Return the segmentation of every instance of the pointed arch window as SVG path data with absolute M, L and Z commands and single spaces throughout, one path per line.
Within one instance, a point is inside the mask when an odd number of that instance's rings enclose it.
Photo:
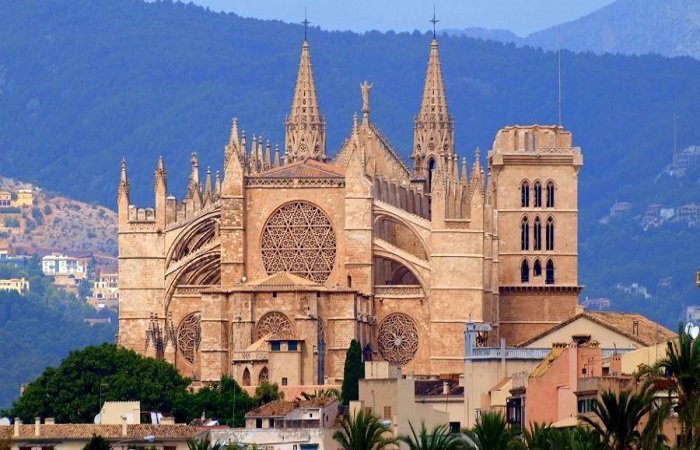
M 542 275 L 542 267 L 541 263 L 539 259 L 536 259 L 533 265 L 533 276 L 537 277 Z
M 530 190 L 528 181 L 523 181 L 521 185 L 521 207 L 529 207 L 530 201 L 529 196 L 530 194 Z
M 553 250 L 554 248 L 554 222 L 552 217 L 547 218 L 546 229 L 546 250 Z
M 243 374 L 242 378 L 242 382 L 243 386 L 250 386 L 251 382 L 251 377 L 250 372 L 248 368 L 245 368 Z
M 523 217 L 521 224 L 521 250 L 529 250 L 529 222 L 527 217 Z
M 546 207 L 551 208 L 553 208 L 555 203 L 554 204 L 555 198 L 555 191 L 554 184 L 551 180 L 547 183 L 546 190 L 547 197 L 546 202 Z
M 542 207 L 542 187 L 541 182 L 537 181 L 534 183 L 533 190 L 533 199 L 534 207 L 538 208 Z
M 267 367 L 263 367 L 263 368 L 259 374 L 258 380 L 258 384 L 262 384 L 264 382 L 269 381 L 269 372 Z
M 555 280 L 555 270 L 553 260 L 551 260 L 551 259 L 547 261 L 546 268 L 546 277 L 545 284 L 549 285 L 554 284 Z
M 533 229 L 533 250 L 542 250 L 542 228 L 540 218 L 536 217 L 534 222 Z
M 524 283 L 528 283 L 529 281 L 529 264 L 527 260 L 523 260 L 521 264 L 521 282 Z
M 432 186 L 433 173 L 435 169 L 435 160 L 432 158 L 430 158 L 427 165 L 428 171 L 428 179 L 427 192 L 431 192 Z

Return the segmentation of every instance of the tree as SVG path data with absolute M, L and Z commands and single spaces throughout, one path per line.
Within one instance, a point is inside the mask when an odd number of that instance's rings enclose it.
M 341 395 L 339 390 L 335 388 L 331 388 L 327 389 L 322 389 L 316 390 L 311 393 L 304 392 L 300 395 L 302 400 L 310 400 L 320 398 L 331 398 L 340 399 Z
M 516 436 L 515 431 L 508 427 L 505 417 L 500 412 L 483 412 L 473 429 L 464 431 L 471 441 L 468 445 L 477 450 L 506 450 L 516 448 L 520 443 Z
M 82 450 L 111 450 L 111 446 L 107 440 L 101 436 L 97 435 L 93 435 L 89 442 L 84 446 Z
M 552 449 L 552 436 L 556 431 L 556 429 L 552 428 L 550 424 L 541 424 L 536 422 L 531 424 L 529 429 L 525 429 L 523 432 L 523 440 L 528 450 L 548 450 Z
M 207 431 L 201 438 L 197 439 L 193 437 L 187 439 L 188 450 L 221 450 L 223 447 L 221 443 L 217 442 L 213 444 L 211 442 L 210 435 Z
M 343 405 L 348 405 L 350 401 L 354 401 L 359 399 L 359 380 L 364 378 L 364 368 L 362 358 L 362 350 L 360 344 L 357 340 L 353 339 L 348 350 L 347 349 L 344 370 L 344 374 L 342 386 L 342 394 L 341 401 Z
M 399 440 L 407 444 L 410 450 L 461 450 L 467 448 L 466 442 L 457 434 L 451 433 L 447 425 L 441 425 L 434 427 L 429 433 L 424 423 L 422 423 L 418 435 L 414 429 L 413 424 L 409 422 L 411 435 L 405 435 L 399 436 Z
M 279 400 L 284 398 L 284 393 L 280 391 L 279 387 L 277 383 L 270 383 L 269 381 L 265 381 L 256 387 L 255 394 L 255 401 L 257 405 L 265 404 L 275 400 Z
M 615 450 L 631 450 L 643 443 L 655 443 L 658 437 L 660 427 L 663 423 L 663 419 L 667 414 L 668 410 L 664 408 L 653 410 L 653 397 L 647 393 L 633 393 L 629 390 L 623 390 L 617 395 L 613 392 L 607 391 L 602 394 L 601 401 L 594 402 L 592 408 L 595 417 L 580 416 L 581 420 L 588 424 L 601 438 L 608 448 Z M 649 421 L 640 433 L 639 429 L 642 419 L 649 414 Z
M 14 404 L 12 408 L 7 414 L 19 417 L 26 421 L 31 421 L 35 417 L 55 417 L 58 423 L 89 423 L 100 410 L 102 402 L 109 400 L 129 401 L 140 400 L 142 410 L 171 411 L 176 398 L 186 392 L 189 380 L 180 376 L 176 369 L 169 363 L 141 356 L 130 350 L 110 344 L 103 344 L 99 346 L 90 346 L 78 351 L 71 352 L 57 368 L 49 367 L 35 380 L 28 385 L 24 393 Z
M 381 450 L 387 445 L 396 443 L 396 439 L 385 437 L 386 434 L 390 434 L 389 428 L 381 423 L 379 418 L 370 413 L 360 409 L 355 415 L 345 415 L 342 420 L 340 430 L 333 433 L 333 439 L 337 442 L 343 450 Z
M 245 426 L 245 413 L 254 407 L 255 402 L 238 384 L 233 378 L 223 376 L 219 382 L 204 386 L 195 393 L 188 391 L 176 399 L 173 412 L 177 421 L 187 423 L 199 417 L 203 414 L 208 417 L 217 419 L 220 423 L 230 426 Z M 232 421 L 232 416 L 235 410 L 235 425 Z M 235 392 L 235 406 L 233 398 Z
M 658 393 L 666 393 L 677 396 L 677 404 L 675 408 L 678 412 L 681 429 L 681 446 L 685 449 L 700 445 L 700 346 L 679 326 L 678 340 L 668 342 L 665 357 L 659 360 L 653 366 L 644 366 L 637 372 L 637 377 L 645 379 L 644 387 Z

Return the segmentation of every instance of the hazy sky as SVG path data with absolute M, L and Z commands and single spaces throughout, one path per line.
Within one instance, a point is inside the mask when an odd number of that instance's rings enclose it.
M 214 10 L 234 12 L 242 16 L 266 19 L 275 19 L 297 23 L 303 20 L 305 6 L 308 11 L 308 17 L 312 24 L 330 30 L 342 30 L 365 31 L 374 29 L 382 31 L 391 30 L 400 31 L 427 30 L 432 26 L 428 21 L 431 16 L 434 3 L 439 21 L 438 28 L 458 28 L 477 27 L 507 29 L 523 35 L 580 17 L 612 2 L 614 0 L 438 0 L 434 2 L 421 0 L 212 0 L 192 0 L 197 4 L 209 7 Z

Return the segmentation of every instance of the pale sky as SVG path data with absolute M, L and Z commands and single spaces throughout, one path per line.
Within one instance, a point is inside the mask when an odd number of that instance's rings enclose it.
M 554 25 L 573 20 L 611 3 L 614 0 L 437 0 L 433 1 L 417 0 L 192 0 L 197 4 L 219 11 L 234 12 L 238 15 L 263 19 L 274 19 L 297 23 L 303 20 L 305 6 L 311 24 L 327 30 L 349 30 L 360 32 L 371 30 L 411 31 L 415 29 L 426 31 L 433 26 L 429 23 L 434 4 L 439 21 L 438 28 L 460 29 L 470 27 L 480 27 L 494 29 L 506 29 L 522 36 Z

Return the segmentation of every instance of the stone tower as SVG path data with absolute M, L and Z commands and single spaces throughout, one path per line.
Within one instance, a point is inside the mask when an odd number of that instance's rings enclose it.
M 431 174 L 434 169 L 447 168 L 454 158 L 454 118 L 449 115 L 439 56 L 437 39 L 433 39 L 431 43 L 429 60 L 420 110 L 414 121 L 414 144 L 412 156 L 414 168 L 411 182 L 424 185 L 425 191 L 429 191 L 432 185 Z
M 499 333 L 510 345 L 517 344 L 575 314 L 578 295 L 581 290 L 577 276 L 578 247 L 577 242 L 577 225 L 578 221 L 577 188 L 578 173 L 583 163 L 581 149 L 573 146 L 571 133 L 558 126 L 511 126 L 501 129 L 496 136 L 489 158 L 494 214 L 494 232 L 499 238 L 498 276 L 499 294 L 498 321 Z
M 288 163 L 309 158 L 324 162 L 326 161 L 326 151 L 325 118 L 320 114 L 311 63 L 310 51 L 308 41 L 304 40 L 291 111 L 285 122 L 286 130 L 286 162 Z

